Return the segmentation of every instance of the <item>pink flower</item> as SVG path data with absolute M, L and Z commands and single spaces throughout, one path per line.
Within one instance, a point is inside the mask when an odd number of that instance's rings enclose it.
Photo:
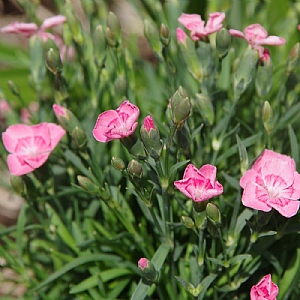
M 257 285 L 252 286 L 250 293 L 250 299 L 253 300 L 275 300 L 279 290 L 277 285 L 276 284 L 272 282 L 270 273 L 269 275 L 264 276 L 261 280 Z
M 149 260 L 145 258 L 141 258 L 141 260 L 140 258 L 138 262 L 138 266 L 141 270 L 145 270 L 144 269 L 149 267 Z
M 22 108 L 20 114 L 21 121 L 26 124 L 31 124 L 31 118 L 32 114 L 36 113 L 38 111 L 39 107 L 39 106 L 38 102 L 31 102 L 29 105 L 28 109 L 26 108 Z
M 242 203 L 246 206 L 255 209 L 267 212 L 273 208 L 286 217 L 293 217 L 298 211 L 300 202 L 296 200 L 300 198 L 300 175 L 296 170 L 295 161 L 288 156 L 276 153 L 275 151 L 265 149 L 261 156 L 256 161 L 250 170 L 246 171 L 240 180 L 240 184 L 244 191 L 242 197 Z
M 7 101 L 3 99 L 0 99 L 0 120 L 4 120 L 7 113 L 9 113 L 11 110 L 11 108 Z
M 146 116 L 144 120 L 143 125 L 147 132 L 149 133 L 151 129 L 154 129 L 155 131 L 156 128 L 153 120 L 151 116 Z
M 178 20 L 185 28 L 191 31 L 191 38 L 196 41 L 205 37 L 215 32 L 219 31 L 222 27 L 222 23 L 225 18 L 225 13 L 216 12 L 210 14 L 210 15 L 205 27 L 205 23 L 201 18 L 201 16 L 196 14 L 188 14 L 182 13 Z
M 300 30 L 300 25 L 297 26 L 298 30 Z
M 178 28 L 176 29 L 176 33 L 177 41 L 180 42 L 181 42 L 185 44 L 185 43 L 187 36 L 185 32 L 180 28 Z
M 9 169 L 12 175 L 20 176 L 28 173 L 38 168 L 46 162 L 51 152 L 56 146 L 65 134 L 65 130 L 53 123 L 40 123 L 32 126 L 21 124 L 16 124 L 9 127 L 7 129 L 2 135 L 3 144 L 10 153 L 8 156 L 7 161 Z
M 54 104 L 53 106 L 53 110 L 57 118 L 59 117 L 63 117 L 69 119 L 69 116 L 68 116 L 66 108 L 57 104 Z
M 264 57 L 264 47 L 261 45 L 271 45 L 276 46 L 285 44 L 286 40 L 283 38 L 276 36 L 268 36 L 268 34 L 266 30 L 259 24 L 252 24 L 245 28 L 245 34 L 242 32 L 238 30 L 230 29 L 229 32 L 231 35 L 236 37 L 245 39 L 253 49 L 257 50 L 261 59 L 265 58 Z
M 133 134 L 138 124 L 136 121 L 138 117 L 140 112 L 138 107 L 134 105 L 127 100 L 125 100 L 118 109 L 114 110 L 109 110 L 104 112 L 99 115 L 93 130 L 93 135 L 95 139 L 101 142 L 108 142 L 115 139 L 120 139 L 129 136 Z
M 199 202 L 207 200 L 215 196 L 217 196 L 223 193 L 223 186 L 216 180 L 216 176 L 217 168 L 209 164 L 204 165 L 198 170 L 194 165 L 190 164 L 186 167 L 184 174 L 183 179 L 174 182 L 174 184 L 183 194 L 189 198 L 193 199 L 195 202 Z

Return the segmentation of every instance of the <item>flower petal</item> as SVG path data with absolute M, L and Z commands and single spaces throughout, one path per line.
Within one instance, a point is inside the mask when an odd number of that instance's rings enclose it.
M 256 44 L 261 45 L 271 45 L 275 46 L 282 45 L 286 43 L 286 40 L 283 38 L 276 36 L 269 36 L 263 39 L 256 40 Z
M 12 175 L 19 176 L 32 172 L 34 169 L 29 165 L 21 158 L 14 154 L 9 154 L 7 158 L 7 162 L 9 170 Z
M 277 198 L 275 199 L 271 199 L 268 201 L 269 205 L 275 209 L 282 215 L 285 217 L 289 218 L 297 214 L 297 213 L 299 209 L 300 202 L 298 201 L 291 200 L 284 198 Z
M 209 18 L 206 24 L 205 28 L 208 34 L 213 33 L 221 29 L 223 25 L 222 24 L 225 18 L 225 13 L 216 12 L 209 14 Z
M 51 145 L 50 150 L 53 150 L 57 145 L 61 139 L 66 133 L 66 131 L 60 126 L 56 124 L 52 123 L 44 123 L 46 124 L 48 129 L 48 133 L 50 137 Z
M 50 17 L 45 19 L 42 24 L 41 27 L 42 30 L 54 27 L 55 26 L 59 25 L 65 22 L 66 21 L 66 17 L 62 15 L 58 15 L 56 16 Z
M 206 178 L 209 179 L 212 185 L 213 186 L 214 186 L 216 179 L 217 168 L 214 166 L 209 164 L 205 164 L 207 165 L 203 165 L 199 170 L 199 173 Z
M 180 17 L 178 19 L 179 23 L 186 27 L 185 28 L 189 30 L 193 30 L 199 27 L 205 28 L 204 27 L 204 21 L 202 21 L 201 16 L 197 14 L 188 14 L 182 13 Z
M 268 35 L 267 31 L 259 24 L 252 24 L 245 28 L 245 34 L 248 40 L 249 39 L 254 39 L 256 40 L 261 39 L 265 39 Z
M 240 38 L 246 39 L 246 38 L 243 32 L 242 32 L 238 30 L 233 29 L 229 29 L 229 31 L 230 35 Z
M 199 175 L 199 171 L 193 164 L 189 164 L 186 168 L 184 172 L 183 179 L 190 178 L 198 178 L 200 174 Z

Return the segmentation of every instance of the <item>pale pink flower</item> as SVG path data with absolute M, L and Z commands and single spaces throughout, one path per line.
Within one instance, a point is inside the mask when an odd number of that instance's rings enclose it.
M 3 99 L 0 99 L 0 120 L 4 120 L 6 116 L 6 114 L 10 112 L 11 110 L 11 108 L 7 101 Z
M 6 131 L 2 133 L 2 139 L 5 147 L 10 154 L 8 156 L 7 161 L 10 172 L 13 175 L 20 176 L 28 173 L 38 168 L 44 164 L 48 158 L 51 152 L 56 146 L 65 134 L 65 130 L 58 125 L 51 123 L 40 123 L 32 126 L 21 124 L 16 124 L 8 127 Z
M 276 296 L 278 295 L 279 290 L 278 286 L 274 283 L 272 282 L 270 273 L 269 275 L 264 276 L 257 285 L 252 286 L 250 293 L 250 299 L 253 300 L 276 300 Z
M 183 194 L 189 198 L 194 200 L 195 202 L 199 202 L 207 200 L 215 196 L 217 196 L 223 193 L 223 187 L 216 179 L 216 175 L 217 169 L 215 166 L 208 164 L 202 166 L 199 170 L 193 165 L 189 164 L 186 168 L 182 180 L 175 181 L 174 184 Z
M 20 112 L 20 117 L 22 122 L 26 124 L 31 124 L 31 119 L 32 115 L 38 111 L 39 107 L 39 106 L 38 102 L 31 102 L 29 105 L 28 109 L 26 108 L 22 108 Z
M 205 21 L 202 20 L 200 15 L 194 14 L 188 14 L 182 13 L 178 20 L 185 28 L 191 31 L 191 38 L 196 41 L 200 39 L 202 39 L 211 34 L 218 31 L 223 27 L 222 22 L 224 21 L 225 17 L 225 13 L 215 12 L 216 13 L 211 13 L 207 22 L 205 26 Z
M 255 162 L 251 169 L 245 172 L 245 173 L 240 180 L 240 184 L 243 189 L 242 202 L 245 206 L 255 209 L 267 212 L 273 208 L 286 217 L 293 217 L 298 211 L 300 202 L 296 200 L 300 199 L 300 175 L 296 170 L 296 165 L 294 160 L 288 156 L 277 153 L 271 150 L 265 149 L 260 157 Z
M 176 33 L 177 41 L 180 42 L 181 42 L 185 44 L 185 43 L 187 36 L 185 32 L 180 28 L 178 28 L 176 29 Z
M 268 34 L 266 30 L 259 24 L 252 24 L 247 27 L 244 29 L 245 34 L 242 32 L 238 30 L 230 29 L 229 32 L 231 35 L 240 38 L 245 39 L 252 48 L 258 51 L 259 55 L 259 56 L 262 60 L 264 57 L 264 47 L 261 45 L 271 45 L 276 46 L 285 44 L 286 40 L 283 38 L 276 36 L 268 36 Z
M 108 142 L 115 139 L 120 139 L 129 136 L 133 134 L 138 124 L 136 121 L 138 117 L 140 112 L 138 107 L 131 103 L 126 99 L 117 110 L 109 110 L 104 112 L 99 115 L 93 130 L 93 135 L 95 139 L 101 142 Z
M 149 260 L 145 258 L 140 258 L 138 262 L 138 266 L 141 270 L 145 270 L 144 269 L 149 267 Z

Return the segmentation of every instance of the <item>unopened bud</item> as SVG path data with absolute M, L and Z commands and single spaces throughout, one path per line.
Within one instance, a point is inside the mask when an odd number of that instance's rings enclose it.
M 9 80 L 8 82 L 8 86 L 13 94 L 17 96 L 18 96 L 20 95 L 18 86 L 17 85 L 14 81 Z
M 217 227 L 217 228 L 221 226 L 221 215 L 219 209 L 216 205 L 212 203 L 208 203 L 206 207 L 206 209 L 207 217 L 212 224 Z
M 108 45 L 112 47 L 116 47 L 117 45 L 117 40 L 115 35 L 113 31 L 108 27 L 107 27 L 105 32 L 106 38 Z
M 162 23 L 160 27 L 159 32 L 160 39 L 162 44 L 167 47 L 169 45 L 171 37 L 169 31 L 168 27 L 166 26 Z
M 141 258 L 138 262 L 138 268 L 142 275 L 145 280 L 150 282 L 153 283 L 157 282 L 159 274 L 152 262 L 145 258 Z
M 113 156 L 111 160 L 111 163 L 114 168 L 120 171 L 124 170 L 126 167 L 124 162 L 121 158 L 114 156 Z
M 142 178 L 142 166 L 139 162 L 135 160 L 131 160 L 128 165 L 127 170 L 128 174 L 132 176 L 134 178 L 138 179 Z
M 199 111 L 205 123 L 210 126 L 213 125 L 215 117 L 215 115 L 213 105 L 211 99 L 207 96 L 203 94 L 197 93 L 196 96 L 196 104 L 199 109 Z
M 190 218 L 186 216 L 182 216 L 181 219 L 182 223 L 186 228 L 191 229 L 193 228 L 195 224 L 193 220 Z
M 86 134 L 80 127 L 77 126 L 73 129 L 72 133 L 72 137 L 76 145 L 79 149 L 84 149 L 87 143 L 87 138 Z
M 269 93 L 272 86 L 273 80 L 273 70 L 271 58 L 267 59 L 269 60 L 264 60 L 263 63 L 258 65 L 258 67 L 255 80 L 255 85 L 256 91 L 259 97 L 263 98 L 267 97 Z
M 288 74 L 294 71 L 297 66 L 298 66 L 300 54 L 300 44 L 299 42 L 294 45 L 289 54 L 286 70 Z
M 270 134 L 272 131 L 274 127 L 273 111 L 271 105 L 270 107 L 270 103 L 267 101 L 265 101 L 262 110 L 262 118 L 264 127 L 267 133 Z
M 121 139 L 121 143 L 126 147 L 130 154 L 139 159 L 144 159 L 146 158 L 146 154 L 142 142 L 137 138 L 136 134 L 132 134 L 131 136 L 125 137 Z
M 184 90 L 180 87 L 175 93 L 170 100 L 170 103 L 172 115 L 172 120 L 175 125 L 180 126 L 186 119 L 189 116 L 191 108 L 191 103 L 189 98 L 187 95 L 186 91 Z
M 100 25 L 98 25 L 95 29 L 93 36 L 93 42 L 94 48 L 93 46 L 95 61 L 96 65 L 100 68 L 103 66 L 106 54 L 105 47 L 106 49 L 106 41 L 105 32 L 102 26 Z
M 78 174 L 77 179 L 79 184 L 83 189 L 92 194 L 97 194 L 99 191 L 99 187 L 92 182 L 89 178 L 79 175 Z
M 68 133 L 72 134 L 75 127 L 80 125 L 78 120 L 72 112 L 68 109 L 60 105 L 56 104 L 53 105 L 53 110 L 59 123 L 64 129 L 68 131 Z
M 25 184 L 21 176 L 19 176 L 11 175 L 10 180 L 11 185 L 15 192 L 19 195 L 20 195 L 24 192 L 25 188 Z
M 113 12 L 109 12 L 107 19 L 107 26 L 110 30 L 110 31 L 113 35 L 117 42 L 118 41 L 119 41 L 121 37 L 121 29 L 120 22 L 117 17 Z
M 146 19 L 144 22 L 144 33 L 152 49 L 158 57 L 161 57 L 161 52 L 162 48 L 158 31 L 156 27 L 149 21 Z
M 216 45 L 217 55 L 219 59 L 220 60 L 221 60 L 227 55 L 228 51 L 231 41 L 231 36 L 226 28 L 223 28 L 219 30 L 216 35 Z
M 156 160 L 160 157 L 162 149 L 162 142 L 160 138 L 160 134 L 158 129 L 155 125 L 153 119 L 149 116 L 147 116 L 144 120 L 143 125 L 142 125 L 140 130 L 141 138 L 146 150 L 151 157 L 155 160 Z
M 61 73 L 62 69 L 62 64 L 59 52 L 55 50 L 52 48 L 50 48 L 48 52 L 46 54 L 46 63 L 47 67 L 51 73 L 52 72 L 55 76 L 57 73 Z

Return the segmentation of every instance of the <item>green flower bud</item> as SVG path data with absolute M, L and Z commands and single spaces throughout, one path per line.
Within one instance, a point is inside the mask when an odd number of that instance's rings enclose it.
M 114 168 L 120 171 L 125 170 L 126 166 L 125 168 L 125 165 L 124 161 L 120 158 L 115 156 L 113 156 L 111 160 L 111 163 Z
M 116 16 L 113 12 L 109 12 L 107 19 L 107 26 L 110 30 L 111 34 L 113 34 L 114 38 L 115 39 L 118 44 L 121 38 L 121 29 L 120 22 Z
M 99 191 L 99 187 L 92 182 L 89 178 L 79 175 L 78 174 L 77 179 L 79 184 L 83 189 L 92 194 L 97 194 Z
M 273 131 L 274 125 L 273 112 L 272 107 L 271 107 L 269 102 L 267 101 L 265 101 L 262 110 L 262 118 L 264 127 L 267 133 L 269 134 Z
M 215 117 L 215 115 L 213 105 L 211 99 L 207 96 L 203 94 L 197 93 L 196 95 L 196 99 L 195 101 L 201 115 L 206 124 L 210 126 L 213 125 Z
M 126 147 L 130 154 L 139 159 L 145 159 L 146 157 L 146 155 L 143 144 L 142 143 L 137 137 L 135 133 L 133 133 L 133 134 L 127 137 L 120 139 L 121 143 Z
M 183 224 L 186 228 L 191 229 L 193 228 L 195 224 L 193 220 L 190 218 L 186 216 L 182 216 L 181 219 Z
M 207 217 L 212 224 L 217 227 L 217 228 L 221 226 L 221 215 L 219 209 L 216 205 L 212 203 L 208 203 L 206 207 L 206 209 Z
M 8 86 L 11 91 L 14 95 L 18 96 L 20 95 L 18 86 L 17 85 L 14 81 L 9 80 L 8 82 Z
M 217 238 L 218 236 L 218 230 L 217 228 L 213 223 L 209 222 L 207 224 L 207 229 L 209 233 L 213 238 Z
M 226 28 L 223 28 L 217 32 L 216 37 L 216 45 L 217 55 L 219 59 L 220 60 L 221 60 L 226 57 L 227 53 L 228 55 L 228 51 L 231 41 L 231 36 Z
M 162 46 L 160 40 L 159 34 L 156 27 L 150 22 L 150 21 L 146 20 L 144 22 L 144 33 L 152 49 L 159 58 L 163 58 L 161 56 Z
M 46 63 L 47 67 L 51 73 L 52 72 L 55 76 L 57 73 L 61 73 L 62 69 L 62 64 L 59 52 L 55 50 L 52 48 L 50 48 L 48 52 L 46 54 Z
M 80 23 L 77 19 L 70 3 L 66 3 L 65 11 L 65 15 L 67 18 L 67 24 L 68 24 L 72 35 L 72 39 L 78 44 L 82 46 L 84 43 L 84 37 L 82 29 Z
M 169 45 L 171 37 L 169 31 L 168 27 L 167 27 L 162 23 L 160 27 L 159 32 L 160 40 L 163 45 L 167 47 Z
M 289 74 L 294 71 L 297 66 L 298 66 L 300 54 L 300 44 L 299 42 L 294 45 L 289 54 L 289 56 L 287 62 L 286 72 Z
M 11 175 L 10 177 L 10 181 L 11 185 L 14 190 L 18 195 L 22 195 L 25 189 L 25 184 L 22 177 L 20 176 Z
M 159 275 L 159 273 L 156 269 L 152 262 L 145 258 L 141 258 L 138 262 L 138 268 L 142 275 L 145 280 L 151 283 L 156 283 L 158 279 Z
M 144 120 L 144 122 L 140 130 L 141 138 L 146 150 L 151 157 L 155 160 L 156 160 L 160 157 L 162 149 L 162 142 L 160 138 L 160 134 L 158 129 L 155 125 L 153 119 L 149 116 L 147 116 Z
M 80 127 L 76 126 L 73 130 L 72 133 L 72 137 L 76 145 L 79 149 L 84 149 L 86 146 L 87 142 L 87 138 L 86 134 Z
M 260 98 L 264 98 L 268 96 L 269 93 L 272 86 L 273 80 L 273 69 L 271 59 L 269 58 L 270 59 L 264 61 L 263 63 L 258 65 L 257 74 L 256 73 L 255 84 L 256 92 Z
M 95 62 L 98 68 L 99 66 L 99 68 L 103 67 L 105 58 L 106 56 L 106 50 L 105 52 L 106 46 L 106 41 L 105 32 L 102 26 L 100 25 L 98 25 L 95 29 L 93 36 L 93 47 Z
M 142 178 L 142 166 L 139 162 L 135 160 L 131 160 L 128 165 L 127 170 L 128 174 L 132 176 L 133 178 L 140 179 Z
M 195 223 L 196 227 L 200 230 L 202 231 L 206 228 L 207 224 L 207 216 L 206 211 L 200 212 L 195 211 L 197 210 L 193 210 L 193 216 Z
M 172 120 L 174 124 L 178 126 L 182 125 L 185 120 L 189 116 L 191 108 L 191 103 L 189 98 L 187 95 L 186 91 L 181 88 L 183 87 L 179 87 L 179 88 L 171 98 L 170 101 L 171 110 L 172 114 Z
M 106 40 L 109 46 L 114 47 L 116 47 L 118 43 L 117 42 L 116 36 L 115 35 L 113 31 L 108 27 L 107 27 L 105 31 Z

